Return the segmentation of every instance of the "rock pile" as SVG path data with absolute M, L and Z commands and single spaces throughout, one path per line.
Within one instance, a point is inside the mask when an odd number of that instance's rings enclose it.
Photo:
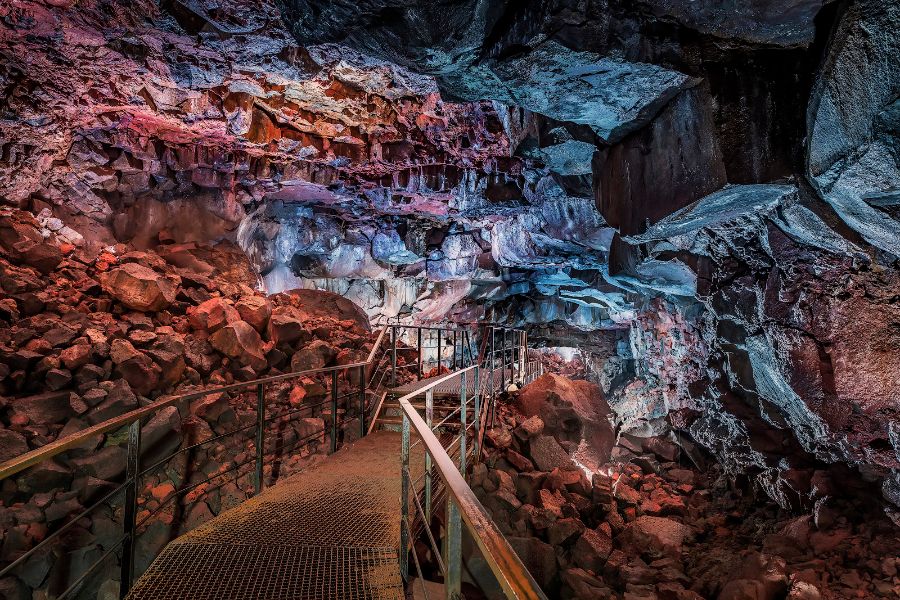
M 553 598 L 640 600 L 738 600 L 890 598 L 900 597 L 900 538 L 896 527 L 870 499 L 878 490 L 860 490 L 820 505 L 812 514 L 792 515 L 723 472 L 717 465 L 701 468 L 688 461 L 685 451 L 667 438 L 620 438 L 607 463 L 592 472 L 575 465 L 564 448 L 567 440 L 553 435 L 540 416 L 526 416 L 511 404 L 500 409 L 498 426 L 486 434 L 485 460 L 474 467 L 472 486 L 539 584 Z M 525 387 L 520 397 L 536 393 Z
M 95 256 L 50 233 L 27 211 L 2 209 L 0 223 L 0 460 L 7 460 L 52 441 L 143 406 L 159 396 L 254 379 L 265 375 L 364 361 L 374 341 L 366 321 L 328 292 L 286 293 L 267 298 L 252 288 L 257 279 L 244 254 L 231 245 L 172 244 L 147 253 L 111 246 Z M 114 432 L 2 481 L 0 517 L 4 536 L 0 564 L 14 559 L 121 482 L 125 468 L 125 432 Z M 145 565 L 168 539 L 247 497 L 253 485 L 246 466 L 254 460 L 251 429 L 184 453 L 148 473 L 141 482 L 139 522 L 144 518 L 138 563 Z M 142 427 L 142 465 L 145 469 L 173 452 L 254 424 L 256 417 L 255 390 L 206 396 L 188 405 L 173 405 L 154 414 Z M 266 478 L 285 474 L 327 443 L 326 422 L 330 417 L 314 399 L 325 396 L 331 379 L 317 376 L 271 384 L 265 392 L 269 416 L 283 415 L 270 424 L 265 454 L 272 459 L 290 448 L 293 461 L 285 459 L 266 467 Z M 119 500 L 94 511 L 73 528 L 86 537 L 80 554 L 87 565 L 121 536 Z M 0 580 L 0 596 L 17 598 L 59 583 L 53 555 L 42 555 L 25 562 L 19 577 Z M 338 386 L 358 385 L 358 381 L 341 373 Z M 176 491 L 183 499 L 155 513 Z M 308 308 L 317 305 L 332 306 L 331 313 Z M 310 407 L 298 410 L 305 398 Z M 82 572 L 72 567 L 73 578 Z

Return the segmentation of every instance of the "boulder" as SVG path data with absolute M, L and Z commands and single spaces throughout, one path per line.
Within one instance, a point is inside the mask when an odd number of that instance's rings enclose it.
M 579 452 L 579 460 L 595 469 L 609 460 L 611 450 L 615 443 L 615 431 L 610 420 L 611 410 L 598 386 L 586 381 L 574 380 L 548 373 L 523 388 L 518 397 L 517 403 L 522 412 L 529 417 L 538 416 L 543 423 L 543 433 L 554 437 L 560 441 L 568 441 L 578 444 L 585 442 Z M 530 435 L 532 431 L 522 431 L 521 434 Z
M 257 371 L 263 371 L 268 365 L 265 356 L 267 348 L 259 334 L 250 324 L 242 320 L 238 320 L 227 325 L 211 335 L 209 341 L 215 349 L 230 358 L 238 360 L 244 365 L 249 366 Z
M 573 558 L 576 565 L 596 574 L 601 573 L 603 567 L 613 548 L 613 542 L 609 532 L 602 530 L 585 529 L 575 544 L 573 551 Z
M 60 354 L 60 359 L 67 369 L 74 371 L 89 363 L 91 358 L 91 347 L 87 344 L 77 344 L 64 349 Z
M 48 424 L 59 423 L 75 415 L 71 407 L 69 401 L 70 392 L 65 391 L 50 392 L 12 400 L 10 404 L 14 418 L 24 418 L 28 422 L 39 424 Z
M 122 339 L 116 339 L 111 343 L 110 357 L 115 366 L 117 373 L 122 376 L 135 391 L 142 395 L 147 395 L 157 387 L 161 370 L 150 357 L 134 348 L 129 341 Z
M 579 520 L 575 518 L 564 518 L 558 520 L 548 527 L 547 532 L 547 539 L 550 544 L 554 546 L 559 546 L 567 544 L 579 537 L 585 532 L 585 525 Z M 610 552 L 611 550 L 611 539 L 610 541 Z
M 509 537 L 508 541 L 538 584 L 544 589 L 550 589 L 558 570 L 555 550 L 552 546 L 532 537 Z
M 189 308 L 187 312 L 189 321 L 193 329 L 198 330 L 205 330 L 211 333 L 217 331 L 226 325 L 241 319 L 241 317 L 237 310 L 223 299 L 219 297 L 214 297 L 194 307 Z
M 337 355 L 337 350 L 328 343 L 322 340 L 315 340 L 296 352 L 291 359 L 291 368 L 293 372 L 305 371 L 322 368 L 329 365 L 333 361 Z
M 177 283 L 151 269 L 135 263 L 127 263 L 100 275 L 100 280 L 103 291 L 131 309 L 143 312 L 158 311 L 165 309 L 175 300 L 178 290 Z
M 529 456 L 537 469 L 544 472 L 549 472 L 558 467 L 565 469 L 574 468 L 574 463 L 568 454 L 552 436 L 546 435 L 539 435 L 529 441 Z
M 269 340 L 277 346 L 304 343 L 312 338 L 311 333 L 306 329 L 304 317 L 299 310 L 293 307 L 288 306 L 273 308 L 267 327 Z
M 617 538 L 625 548 L 629 548 L 637 554 L 643 554 L 653 557 L 680 557 L 684 540 L 692 534 L 692 529 L 688 526 L 670 519 L 651 516 L 641 516 L 626 525 L 625 529 Z
M 247 296 L 238 301 L 235 307 L 239 314 L 241 319 L 251 324 L 256 330 L 262 334 L 267 328 L 272 312 L 272 307 L 270 302 L 265 298 L 261 296 Z
M 126 464 L 126 448 L 118 446 L 107 446 L 83 458 L 71 460 L 76 471 L 98 479 L 112 481 L 124 473 Z
M 0 428 L 0 463 L 17 457 L 29 451 L 28 445 L 24 436 L 14 431 Z

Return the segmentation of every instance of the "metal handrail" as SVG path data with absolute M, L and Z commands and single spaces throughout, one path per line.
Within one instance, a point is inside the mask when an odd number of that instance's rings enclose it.
M 474 539 L 490 569 L 508 598 L 547 600 L 545 595 L 465 480 L 464 476 L 426 422 L 412 405 L 410 400 L 453 378 L 462 378 L 461 401 L 465 404 L 465 375 L 473 371 L 477 379 L 479 365 L 475 364 L 437 379 L 422 388 L 401 397 L 398 402 L 404 413 L 403 426 L 403 499 L 407 498 L 409 447 L 410 426 L 422 442 L 448 492 L 448 536 L 453 536 L 454 520 L 462 519 Z M 452 572 L 461 568 L 461 541 L 450 539 L 447 544 L 449 557 L 444 561 L 450 580 L 444 583 L 449 588 L 453 584 L 452 579 L 460 575 Z M 464 415 L 461 436 L 466 434 Z M 404 513 L 408 513 L 408 508 L 404 505 Z M 479 386 L 475 385 L 476 395 Z
M 145 416 L 150 415 L 163 408 L 183 402 L 199 399 L 210 395 L 252 388 L 274 382 L 310 375 L 327 373 L 366 366 L 368 362 L 355 363 L 288 373 L 184 394 L 175 396 L 169 396 L 151 403 L 146 406 L 123 414 L 51 442 L 0 464 L 0 481 L 18 473 L 25 469 L 73 448 L 76 448 L 86 443 L 96 436 L 118 430 Z
M 367 361 L 288 373 L 172 396 L 167 396 L 138 409 L 128 412 L 44 445 L 0 464 L 0 481 L 5 479 L 41 462 L 73 448 L 77 448 L 96 436 L 118 430 L 145 416 L 150 415 L 159 410 L 183 402 L 187 402 L 211 395 L 247 389 L 279 381 L 300 377 L 362 367 L 370 365 L 376 352 L 381 344 L 387 329 L 386 325 L 381 331 L 366 360 Z

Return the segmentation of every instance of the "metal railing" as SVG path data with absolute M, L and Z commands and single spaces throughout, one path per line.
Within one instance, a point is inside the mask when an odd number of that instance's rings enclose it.
M 401 571 L 405 579 L 409 579 L 408 555 L 412 555 L 424 596 L 427 600 L 428 594 L 422 567 L 413 542 L 419 532 L 414 522 L 420 522 L 444 582 L 445 595 L 448 600 L 460 597 L 463 560 L 462 553 L 462 525 L 466 527 L 506 597 L 516 599 L 547 599 L 544 594 L 465 480 L 469 453 L 467 445 L 471 436 L 471 455 L 478 457 L 485 412 L 484 396 L 481 378 L 482 365 L 475 364 L 444 376 L 430 383 L 425 387 L 400 398 L 398 402 L 403 411 L 401 438 Z M 460 408 L 437 424 L 432 424 L 433 391 L 438 386 L 459 377 Z M 431 530 L 434 470 L 437 474 L 445 493 L 445 537 L 442 552 Z M 410 452 L 421 442 L 425 453 L 425 468 L 422 478 L 413 481 L 410 472 Z M 456 414 L 459 414 L 459 435 L 444 446 L 434 433 Z M 424 419 L 409 401 L 421 395 L 425 395 L 426 409 Z M 468 377 L 474 377 L 473 398 L 468 399 Z M 472 406 L 473 423 L 468 423 L 470 402 Z M 419 482 L 423 483 L 423 499 L 419 497 Z M 412 431 L 420 439 L 411 445 Z M 451 454 L 459 458 L 457 464 Z
M 47 592 L 49 597 L 61 600 L 77 594 L 93 574 L 115 556 L 119 562 L 119 595 L 125 598 L 135 578 L 135 548 L 140 534 L 161 511 L 177 499 L 218 480 L 219 487 L 250 477 L 254 495 L 264 488 L 264 466 L 281 460 L 287 450 L 329 440 L 328 452 L 335 452 L 347 425 L 358 419 L 359 437 L 370 432 L 389 385 L 393 388 L 402 369 L 416 369 L 412 376 L 422 379 L 425 364 L 436 364 L 439 375 L 445 362 L 452 368 L 464 367 L 399 400 L 404 414 L 404 529 L 407 541 L 413 537 L 408 522 L 408 460 L 410 423 L 426 448 L 425 504 L 415 495 L 416 506 L 429 523 L 432 516 L 432 495 L 440 497 L 432 487 L 432 466 L 436 467 L 450 509 L 467 524 L 503 587 L 515 598 L 543 598 L 536 586 L 462 478 L 469 456 L 479 457 L 488 418 L 493 419 L 497 394 L 510 380 L 526 384 L 540 369 L 526 360 L 527 335 L 522 331 L 493 326 L 482 327 L 480 348 L 473 340 L 473 332 L 467 329 L 389 325 L 382 328 L 365 361 L 284 374 L 167 397 L 62 438 L 0 464 L 0 482 L 83 446 L 99 446 L 98 436 L 105 436 L 104 444 L 125 446 L 124 479 L 0 570 L 0 579 L 16 573 L 32 558 L 50 552 L 53 545 L 77 530 L 79 521 L 104 507 L 121 516 L 122 535 L 111 543 L 100 545 L 101 555 L 79 574 L 65 574 L 63 581 Z M 249 393 L 254 397 L 246 404 L 255 406 L 253 421 L 226 430 L 210 431 L 212 436 L 195 443 L 179 443 L 178 449 L 145 465 L 141 433 L 149 419 L 169 407 L 179 407 L 217 395 Z M 252 439 L 252 452 L 209 476 L 195 481 L 185 475 L 183 485 L 178 485 L 151 510 L 138 511 L 143 482 L 178 457 L 184 457 L 186 472 L 195 453 L 242 432 Z M 287 410 L 271 411 L 266 392 L 277 382 L 323 377 L 322 393 Z M 460 407 L 433 425 L 433 409 L 427 409 L 424 421 L 407 400 L 424 393 L 427 406 L 433 407 L 433 388 L 455 377 L 462 377 Z M 324 427 L 286 441 L 279 432 L 293 419 L 318 410 Z M 450 426 L 458 414 L 460 435 L 443 448 L 432 431 Z M 449 570 L 451 584 L 458 579 L 458 557 L 442 565 Z M 416 361 L 398 367 L 398 353 L 416 351 Z M 451 455 L 459 458 L 461 468 L 454 476 L 446 471 Z M 467 401 L 467 375 L 475 377 L 471 401 Z M 402 339 L 413 336 L 416 346 L 403 346 Z M 494 370 L 501 371 L 500 386 L 495 385 Z M 443 356 L 449 344 L 454 348 L 450 357 Z M 434 360 L 427 359 L 429 349 L 436 350 Z M 274 428 L 275 440 L 267 439 L 267 432 Z M 65 555 L 57 553 L 56 560 L 61 561 Z
M 143 407 L 123 414 L 59 439 L 0 464 L 0 482 L 60 456 L 66 452 L 96 443 L 99 436 L 106 436 L 105 442 L 121 438 L 125 429 L 125 472 L 123 481 L 0 570 L 0 579 L 14 574 L 32 558 L 50 552 L 53 544 L 75 530 L 79 521 L 124 495 L 121 505 L 122 534 L 114 543 L 101 547 L 102 555 L 85 568 L 84 572 L 57 584 L 61 591 L 48 590 L 49 597 L 62 600 L 77 593 L 88 578 L 117 553 L 119 561 L 119 598 L 126 596 L 135 578 L 135 548 L 140 529 L 176 499 L 228 475 L 234 476 L 220 482 L 219 487 L 252 475 L 254 495 L 264 488 L 264 466 L 280 460 L 285 450 L 306 445 L 329 438 L 329 452 L 337 451 L 339 435 L 349 421 L 359 420 L 359 436 L 367 435 L 367 369 L 371 368 L 385 336 L 387 328 L 383 328 L 365 361 L 283 374 L 162 398 Z M 149 418 L 169 407 L 178 407 L 217 395 L 254 392 L 255 421 L 214 435 L 197 443 L 188 444 L 146 466 L 142 464 L 141 432 Z M 205 447 L 246 431 L 247 436 L 252 430 L 253 455 L 207 477 L 176 488 L 158 502 L 156 508 L 138 519 L 138 496 L 144 481 L 179 456 L 187 457 Z M 270 411 L 266 401 L 266 389 L 277 382 L 324 376 L 323 394 L 288 410 Z M 311 416 L 318 408 L 324 427 L 283 442 L 285 424 L 308 411 Z M 266 432 L 271 425 L 282 431 L 267 448 Z M 241 472 L 242 467 L 253 464 L 252 469 Z M 348 418 L 355 403 L 353 418 Z M 340 393 L 341 383 L 347 391 Z M 58 553 L 57 560 L 62 561 L 63 555 Z

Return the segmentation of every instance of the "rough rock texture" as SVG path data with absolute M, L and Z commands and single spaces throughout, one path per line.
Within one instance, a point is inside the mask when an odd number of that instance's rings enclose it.
M 3 291 L 0 318 L 0 459 L 4 461 L 145 405 L 165 394 L 193 391 L 291 371 L 300 347 L 310 342 L 325 359 L 318 366 L 352 363 L 367 355 L 373 340 L 369 325 L 358 309 L 351 311 L 326 292 L 304 291 L 301 297 L 281 293 L 268 297 L 251 288 L 257 277 L 245 255 L 233 245 L 170 244 L 149 252 L 111 246 L 95 257 L 52 234 L 42 239 L 39 221 L 27 212 L 3 207 L 0 217 L 24 240 L 37 239 L 60 254 L 55 268 L 20 262 L 15 250 L 22 244 L 8 234 L 0 243 L 0 287 Z M 257 401 L 255 387 L 245 393 L 215 394 L 160 410 L 142 424 L 142 468 L 148 468 L 181 447 L 192 447 L 145 473 L 139 481 L 140 536 L 136 555 L 140 572 L 171 538 L 252 495 L 252 472 L 245 467 L 252 450 Z M 115 430 L 4 480 L 0 493 L 1 563 L 7 564 L 120 484 L 124 477 L 127 435 Z M 270 420 L 267 436 L 265 478 L 270 482 L 312 461 L 329 446 L 321 400 L 329 391 L 331 377 L 310 377 L 267 385 L 266 398 Z M 67 554 L 36 554 L 2 582 L 1 593 L 10 598 L 41 597 L 60 592 L 83 574 L 84 569 L 121 535 L 121 493 L 106 500 L 74 524 Z M 303 332 L 290 341 L 269 334 L 267 314 L 280 314 L 279 328 Z M 116 584 L 118 567 L 98 568 L 99 579 Z M 338 385 L 345 391 L 356 383 L 342 373 Z M 91 559 L 74 565 L 65 557 L 83 553 Z M 289 411 L 293 418 L 281 419 L 277 413 Z
M 247 378 L 267 369 L 348 359 L 349 347 L 297 357 L 296 349 L 329 334 L 303 326 L 309 297 L 276 295 L 267 305 L 251 288 L 275 292 L 303 287 L 333 292 L 317 309 L 339 312 L 337 331 L 365 332 L 365 316 L 409 322 L 485 320 L 528 327 L 532 343 L 582 349 L 586 375 L 600 383 L 624 444 L 661 453 L 703 446 L 732 476 L 744 476 L 783 507 L 801 511 L 826 505 L 840 488 L 870 482 L 881 491 L 888 515 L 900 521 L 900 426 L 898 422 L 898 140 L 900 136 L 897 3 L 886 0 L 753 0 L 739 3 L 675 0 L 448 0 L 437 4 L 396 0 L 138 0 L 20 0 L 0 6 L 0 213 L 2 354 L 0 386 L 17 401 L 3 405 L 5 423 L 32 445 L 138 406 L 144 397 L 184 384 Z M 599 589 L 588 562 L 557 572 L 547 548 L 525 540 L 546 575 L 585 592 Z M 771 563 L 754 559 L 725 595 L 812 594 L 807 588 L 778 590 L 751 575 Z M 551 539 L 601 551 L 607 539 L 568 522 Z M 72 474 L 58 464 L 22 483 L 29 490 L 63 482 Z M 530 428 L 542 461 L 574 450 Z M 195 410 L 226 422 L 234 416 L 214 401 Z M 515 464 L 532 464 L 527 443 Z M 637 499 L 621 487 L 622 503 Z M 308 391 L 291 390 L 295 404 Z
M 500 406 L 496 427 L 488 432 L 485 462 L 474 467 L 471 480 L 476 493 L 549 597 L 567 599 L 612 599 L 735 600 L 894 598 L 899 593 L 897 528 L 870 499 L 871 490 L 857 483 L 832 487 L 831 496 L 806 513 L 791 514 L 741 480 L 732 478 L 703 453 L 679 449 L 666 438 L 620 436 L 609 460 L 588 477 L 563 456 L 558 464 L 521 464 L 517 458 L 529 442 L 519 432 L 534 429 L 534 417 L 525 417 L 515 408 L 529 391 L 530 385 L 508 404 Z M 483 577 L 478 554 L 473 552 L 465 561 L 476 582 L 491 591 L 495 585 L 489 574 Z

